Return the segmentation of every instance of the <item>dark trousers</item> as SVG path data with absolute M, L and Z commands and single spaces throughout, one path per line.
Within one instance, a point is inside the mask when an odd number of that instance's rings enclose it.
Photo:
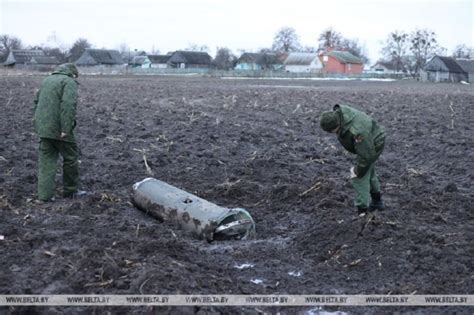
M 70 195 L 77 191 L 78 187 L 79 177 L 78 161 L 79 155 L 78 149 L 76 143 L 44 138 L 40 138 L 39 153 L 38 191 L 38 198 L 41 200 L 48 200 L 54 196 L 55 184 L 55 177 L 57 166 L 58 155 L 60 154 L 63 159 L 63 194 L 66 196 Z
M 366 173 L 363 177 L 359 178 L 352 178 L 352 185 L 356 192 L 355 206 L 359 208 L 368 208 L 370 203 L 370 198 L 371 194 L 376 193 L 380 193 L 381 189 L 379 179 L 375 169 L 375 160 L 370 166 Z M 380 156 L 383 151 L 385 144 L 385 137 L 383 137 L 375 144 L 375 148 L 377 156 L 376 159 Z

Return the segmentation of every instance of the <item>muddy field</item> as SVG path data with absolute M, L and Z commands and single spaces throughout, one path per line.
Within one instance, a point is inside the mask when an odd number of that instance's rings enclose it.
M 61 199 L 61 174 L 58 168 L 57 201 L 39 206 L 35 201 L 38 139 L 32 127 L 32 98 L 43 76 L 0 76 L 0 234 L 6 237 L 0 244 L 0 294 L 394 294 L 474 294 L 473 266 L 474 88 L 466 85 L 430 84 L 407 81 L 400 82 L 247 80 L 187 77 L 80 77 L 77 138 L 82 152 L 80 168 L 82 188 L 93 193 L 80 200 Z M 169 223 L 162 223 L 137 210 L 130 202 L 131 185 L 148 176 L 143 159 L 143 151 L 155 177 L 222 206 L 246 208 L 256 220 L 257 238 L 252 241 L 207 242 L 198 240 Z M 387 130 L 387 145 L 377 165 L 387 208 L 373 217 L 358 218 L 353 203 L 354 194 L 348 178 L 354 157 L 342 150 L 335 137 L 320 130 L 318 116 L 337 102 L 351 104 L 373 115 Z M 312 308 L 287 308 L 203 307 L 175 308 L 117 307 L 39 308 L 17 307 L 0 309 L 0 313 L 18 312 L 65 313 L 117 312 L 138 313 L 172 312 L 193 314 L 199 312 L 243 313 L 308 311 Z M 396 312 L 402 314 L 447 313 L 468 314 L 474 310 L 460 307 L 395 307 L 379 308 L 357 307 L 344 308 L 324 307 L 330 311 L 377 314 Z M 253 264 L 252 268 L 238 269 L 241 264 Z M 259 285 L 250 280 L 263 280 Z

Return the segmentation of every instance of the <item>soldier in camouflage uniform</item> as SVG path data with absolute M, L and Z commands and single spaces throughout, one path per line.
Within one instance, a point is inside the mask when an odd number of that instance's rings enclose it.
M 358 210 L 359 214 L 364 214 L 368 211 L 383 210 L 384 206 L 381 196 L 380 183 L 375 170 L 375 162 L 383 151 L 385 143 L 385 134 L 384 129 L 377 124 L 370 116 L 358 110 L 346 105 L 335 105 L 333 111 L 323 112 L 320 118 L 320 124 L 322 129 L 328 132 L 337 133 L 339 141 L 346 150 L 357 155 L 357 161 L 356 166 L 351 168 L 351 178 L 352 184 L 357 194 L 355 204 Z
M 41 201 L 49 201 L 54 200 L 55 180 L 56 167 L 59 153 L 63 158 L 63 183 L 64 187 L 63 191 L 64 197 L 72 197 L 86 193 L 78 190 L 79 175 L 78 164 L 79 151 L 75 142 L 74 131 L 76 124 L 77 83 L 75 79 L 79 75 L 76 66 L 72 64 L 64 64 L 59 66 L 52 74 L 43 81 L 34 101 L 34 118 L 35 128 L 40 138 L 39 153 L 38 192 L 38 199 Z

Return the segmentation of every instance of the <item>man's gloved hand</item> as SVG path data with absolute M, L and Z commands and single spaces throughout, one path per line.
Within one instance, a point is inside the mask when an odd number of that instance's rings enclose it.
M 351 179 L 356 178 L 357 178 L 357 176 L 355 172 L 355 168 L 353 167 L 351 167 L 350 172 L 350 177 Z
M 60 137 L 62 139 L 66 138 L 67 136 L 67 134 L 63 132 L 61 132 Z

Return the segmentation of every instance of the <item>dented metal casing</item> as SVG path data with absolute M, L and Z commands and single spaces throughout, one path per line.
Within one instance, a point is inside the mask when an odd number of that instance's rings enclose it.
M 255 237 L 255 224 L 251 216 L 245 209 L 239 208 L 227 208 L 219 206 L 157 179 L 153 178 L 147 178 L 142 181 L 134 184 L 132 198 L 134 203 L 138 208 L 159 219 L 166 221 L 172 221 L 176 222 L 184 229 L 191 232 L 199 238 L 205 239 L 209 241 L 215 240 L 236 239 L 246 239 Z

